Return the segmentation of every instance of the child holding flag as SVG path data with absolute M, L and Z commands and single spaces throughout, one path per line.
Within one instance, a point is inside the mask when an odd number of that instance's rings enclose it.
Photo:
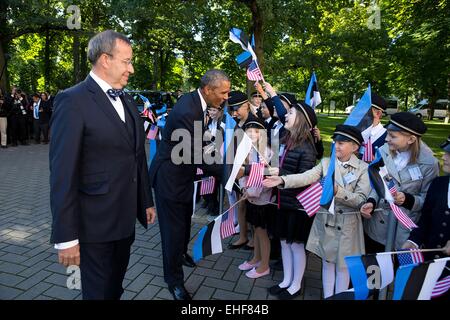
M 269 292 L 273 295 L 277 295 L 279 299 L 292 299 L 300 294 L 301 284 L 306 264 L 305 244 L 309 234 L 313 221 L 306 213 L 295 197 L 300 192 L 306 188 L 278 189 L 278 210 L 276 216 L 276 222 L 275 235 L 281 240 L 283 271 L 284 277 L 281 283 L 270 288 Z M 315 165 L 317 155 L 311 130 L 317 123 L 317 118 L 313 109 L 302 102 L 294 104 L 287 114 L 285 123 L 286 135 L 282 140 L 283 150 L 281 154 L 280 169 L 270 169 L 272 175 L 287 175 L 305 172 Z M 269 183 L 265 186 L 272 187 Z
M 427 128 L 423 121 L 410 112 L 401 112 L 393 115 L 386 127 L 387 131 L 386 143 L 378 150 L 381 156 L 388 174 L 396 185 L 390 187 L 395 203 L 414 223 L 418 222 L 426 193 L 431 182 L 439 174 L 438 162 L 430 148 L 421 140 L 421 136 L 426 132 Z M 385 251 L 388 227 L 389 214 L 394 214 L 388 201 L 380 198 L 376 191 L 372 189 L 367 202 L 361 208 L 361 212 L 364 218 L 364 227 L 366 234 L 366 245 L 369 253 Z M 398 222 L 393 241 L 395 248 L 401 248 L 409 236 L 410 230 Z M 388 251 L 394 248 L 386 248 Z
M 239 266 L 240 270 L 247 271 L 246 276 L 250 278 L 258 278 L 270 274 L 269 260 L 270 254 L 270 242 L 267 231 L 269 225 L 272 220 L 271 199 L 272 192 L 271 188 L 263 187 L 262 183 L 263 179 L 264 167 L 268 162 L 271 156 L 270 150 L 267 146 L 267 136 L 263 121 L 258 119 L 245 122 L 243 128 L 252 141 L 254 147 L 251 150 L 248 156 L 248 162 L 251 166 L 250 174 L 240 179 L 240 184 L 247 196 L 246 203 L 246 219 L 248 223 L 254 227 L 254 250 L 253 257 L 250 261 L 246 261 Z
M 334 215 L 322 207 L 318 211 L 314 220 L 307 243 L 306 249 L 318 255 L 322 260 L 322 277 L 325 299 L 348 289 L 349 281 L 349 274 L 344 260 L 344 256 L 364 254 L 364 241 L 362 221 L 359 211 L 360 206 L 366 201 L 370 188 L 369 179 L 367 173 L 367 164 L 357 158 L 356 154 L 362 144 L 363 140 L 360 130 L 355 127 L 347 125 L 337 125 L 332 137 L 335 144 L 335 149 L 334 194 Z M 278 186 L 283 189 L 296 188 L 309 185 L 320 180 L 325 177 L 330 166 L 330 158 L 324 158 L 318 165 L 304 173 L 269 177 L 265 182 L 265 186 Z

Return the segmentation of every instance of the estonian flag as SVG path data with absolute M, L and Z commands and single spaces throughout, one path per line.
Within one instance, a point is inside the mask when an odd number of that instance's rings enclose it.
M 249 40 L 247 35 L 241 30 L 237 28 L 231 28 L 229 32 L 229 37 L 231 41 L 240 45 L 244 51 L 246 51 L 250 53 L 252 57 L 253 60 L 257 60 L 257 57 L 252 46 L 252 44 Z
M 424 263 L 402 266 L 398 269 L 394 286 L 394 291 L 393 300 L 430 300 L 437 283 L 443 271 L 446 267 L 446 263 L 450 260 L 450 257 L 426 262 Z
M 306 94 L 305 101 L 305 103 L 312 107 L 313 109 L 317 106 L 322 102 L 318 86 L 317 78 L 316 77 L 315 72 L 313 72 L 310 81 Z
M 391 254 L 382 254 L 371 254 L 355 256 L 349 256 L 345 257 L 346 264 L 347 264 L 353 286 L 354 286 L 354 296 L 355 300 L 365 300 L 368 298 L 370 290 L 379 290 L 384 288 L 393 282 L 394 274 L 393 263 Z
M 204 257 L 214 254 L 223 252 L 221 238 L 221 228 L 222 214 L 201 229 L 195 242 L 193 246 L 193 257 L 195 262 L 199 261 Z
M 247 51 L 245 51 L 238 55 L 235 59 L 239 66 L 243 68 L 247 68 L 253 60 L 253 57 L 251 53 L 245 49 Z M 251 48 L 252 46 L 253 52 L 255 48 L 255 46 L 254 35 L 252 35 Z

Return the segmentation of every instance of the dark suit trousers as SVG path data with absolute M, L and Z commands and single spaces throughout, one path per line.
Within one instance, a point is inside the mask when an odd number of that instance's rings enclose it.
M 102 243 L 80 243 L 80 263 L 83 300 L 119 300 L 123 292 L 122 284 L 127 268 L 129 261 L 131 244 L 134 242 L 134 233 L 131 237 L 115 241 Z
M 155 192 L 155 199 L 161 236 L 163 257 L 164 277 L 166 283 L 170 286 L 184 284 L 184 275 L 182 265 L 182 256 L 187 250 L 187 246 L 189 239 L 191 223 L 192 207 L 192 203 L 186 203 L 174 202 L 173 199 L 162 198 L 160 193 Z

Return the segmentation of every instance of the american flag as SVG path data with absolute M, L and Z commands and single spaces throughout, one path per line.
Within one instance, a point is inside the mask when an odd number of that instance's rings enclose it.
M 247 69 L 247 78 L 251 81 L 256 81 L 263 80 L 263 77 L 260 69 L 255 60 L 253 60 L 249 65 Z
M 237 201 L 237 197 L 235 191 L 227 193 L 228 196 L 229 208 L 226 212 L 221 215 L 220 233 L 221 239 L 224 239 L 235 234 L 236 233 L 237 217 L 237 207 L 236 205 Z
M 431 295 L 431 298 L 435 298 L 440 296 L 450 289 L 450 276 L 447 276 L 436 282 L 436 283 Z
M 215 179 L 213 176 L 209 176 L 211 177 L 203 178 L 201 182 L 200 195 L 212 194 L 214 190 L 215 183 Z
M 263 182 L 264 167 L 264 163 L 257 163 L 255 162 L 251 164 L 251 167 L 250 172 L 246 185 L 246 187 L 263 187 L 262 180 Z
M 393 179 L 392 179 L 388 181 L 387 186 L 392 196 L 395 196 L 397 192 L 398 191 L 394 181 Z
M 403 226 L 411 230 L 418 227 L 394 202 L 390 202 L 390 206 L 392 211 L 393 211 L 395 216 Z M 397 188 L 393 179 L 390 179 L 387 184 L 387 188 L 393 197 L 398 192 Z
M 374 157 L 372 145 L 371 140 L 371 138 L 370 137 L 365 145 L 365 147 L 364 152 L 362 160 L 369 163 L 373 161 Z
M 227 212 L 222 215 L 220 230 L 221 238 L 224 239 L 235 234 L 235 228 L 234 223 L 235 225 L 234 218 L 235 211 L 234 207 Z
M 303 207 L 309 217 L 313 217 L 320 208 L 320 200 L 322 193 L 323 189 L 322 185 L 323 183 L 323 179 L 320 181 L 318 181 L 312 184 L 306 189 L 299 193 L 296 197 L 297 199 Z
M 392 202 L 393 203 L 390 203 L 391 210 L 393 211 L 395 216 L 403 226 L 411 230 L 418 227 L 399 207 Z
M 148 131 L 147 138 L 151 140 L 154 140 L 156 137 L 158 132 L 158 128 L 157 126 L 152 124 L 150 127 L 150 130 Z
M 420 263 L 424 262 L 424 258 L 421 252 L 419 251 L 410 251 L 412 252 L 401 253 L 397 255 L 398 261 L 400 266 L 402 266 L 412 264 Z

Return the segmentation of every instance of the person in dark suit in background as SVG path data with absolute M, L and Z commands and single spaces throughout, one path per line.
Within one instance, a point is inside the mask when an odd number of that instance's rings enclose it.
M 59 262 L 66 266 L 80 264 L 83 299 L 98 299 L 119 300 L 123 292 L 122 283 L 129 261 L 131 244 L 134 240 L 136 217 L 145 228 L 148 223 L 153 223 L 156 215 L 149 185 L 147 166 L 144 145 L 145 138 L 142 121 L 132 98 L 121 90 L 127 85 L 129 75 L 133 73 L 131 43 L 123 34 L 108 30 L 95 35 L 88 43 L 88 58 L 92 65 L 92 70 L 84 81 L 58 94 L 55 99 L 54 112 L 51 121 L 53 135 L 50 145 L 50 196 L 53 219 L 51 241 L 58 250 Z
M 175 105 L 162 132 L 162 138 L 155 156 L 150 166 L 149 172 L 151 183 L 155 190 L 155 199 L 159 222 L 162 244 L 164 277 L 169 289 L 175 300 L 190 300 L 191 298 L 184 286 L 183 261 L 188 257 L 184 254 L 185 244 L 189 241 L 192 210 L 193 183 L 196 175 L 196 168 L 199 166 L 208 174 L 208 166 L 203 166 L 198 161 L 198 155 L 202 155 L 203 142 L 201 138 L 206 127 L 207 111 L 208 106 L 218 108 L 227 100 L 230 89 L 230 82 L 226 74 L 219 70 L 208 70 L 201 80 L 200 88 L 192 92 L 184 94 Z M 190 146 L 180 152 L 176 151 L 180 139 L 174 138 L 178 134 L 188 134 L 187 141 Z M 194 129 L 199 139 L 194 139 Z
M 43 101 L 38 94 L 33 94 L 33 102 L 31 108 L 32 115 L 33 119 L 33 125 L 34 137 L 35 143 L 40 144 L 41 131 L 43 136 L 43 143 L 47 145 L 48 141 L 49 125 L 50 113 L 48 101 Z

